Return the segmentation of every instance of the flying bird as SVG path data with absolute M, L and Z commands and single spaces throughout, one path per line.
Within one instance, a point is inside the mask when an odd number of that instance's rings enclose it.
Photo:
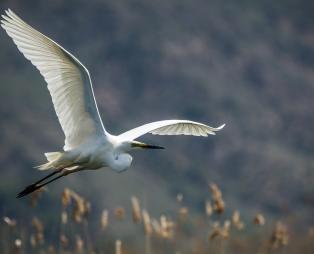
M 99 169 L 107 166 L 117 172 L 122 172 L 129 168 L 133 158 L 129 153 L 135 149 L 162 149 L 163 147 L 148 144 L 135 140 L 143 135 L 148 133 L 160 135 L 185 135 L 204 136 L 213 135 L 225 126 L 214 128 L 202 123 L 186 120 L 163 120 L 145 124 L 116 136 L 111 134 L 105 129 L 99 114 L 93 90 L 89 71 L 77 58 L 61 46 L 26 23 L 8 8 L 2 16 L 1 25 L 7 33 L 11 37 L 21 53 L 37 68 L 46 81 L 58 119 L 65 135 L 65 144 L 62 151 L 45 153 L 48 162 L 37 167 L 40 170 L 52 170 L 52 172 L 38 181 L 28 186 L 18 194 L 17 198 L 22 197 L 64 176 L 83 170 Z

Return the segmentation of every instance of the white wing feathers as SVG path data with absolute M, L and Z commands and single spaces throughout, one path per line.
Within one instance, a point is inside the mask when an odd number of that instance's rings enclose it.
M 71 54 L 56 43 L 27 24 L 14 13 L 10 10 L 6 10 L 6 15 L 2 15 L 1 25 L 12 39 L 24 56 L 34 64 L 47 82 L 49 91 L 51 95 L 55 110 L 58 117 L 66 138 L 64 149 L 67 150 L 75 148 L 90 138 L 101 135 L 105 135 L 105 131 L 97 107 L 88 70 Z
M 204 124 L 187 120 L 162 120 L 164 121 L 159 121 L 146 124 L 130 130 L 124 133 L 119 135 L 120 140 L 133 140 L 147 133 L 158 135 L 185 135 L 202 136 L 215 135 L 215 132 L 220 130 L 226 125 L 224 124 L 216 128 L 208 126 Z

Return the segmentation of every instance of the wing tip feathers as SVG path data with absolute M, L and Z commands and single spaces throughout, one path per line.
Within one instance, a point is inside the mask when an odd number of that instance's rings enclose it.
M 13 13 L 10 9 L 6 9 L 8 10 L 5 10 L 5 14 L 2 14 L 1 16 L 2 20 L 1 18 L 1 23 L 4 24 L 4 22 L 9 22 L 13 20 L 12 15 L 11 17 L 11 13 Z
M 226 124 L 225 123 L 220 126 L 215 129 L 220 130 L 224 128 Z

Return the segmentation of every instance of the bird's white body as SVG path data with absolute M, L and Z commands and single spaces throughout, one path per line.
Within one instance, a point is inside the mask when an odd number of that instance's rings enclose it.
M 124 171 L 131 166 L 132 158 L 129 152 L 136 148 L 162 148 L 157 146 L 148 145 L 134 140 L 147 133 L 162 135 L 185 135 L 204 136 L 213 135 L 223 127 L 213 128 L 204 124 L 187 120 L 166 120 L 149 123 L 138 127 L 116 136 L 112 135 L 105 129 L 99 114 L 92 87 L 91 79 L 87 68 L 75 57 L 61 46 L 26 23 L 11 10 L 7 10 L 6 15 L 2 15 L 1 25 L 13 40 L 22 54 L 36 66 L 46 81 L 53 103 L 57 115 L 65 136 L 65 144 L 61 152 L 45 153 L 48 163 L 38 166 L 39 169 L 56 169 L 63 172 L 62 176 L 79 170 L 109 167 L 118 172 Z M 37 185 L 47 177 L 28 187 L 18 196 L 24 196 L 45 184 Z
M 108 167 L 118 172 L 121 172 L 127 169 L 131 164 L 132 158 L 127 152 L 131 151 L 132 147 L 127 143 L 123 143 L 119 142 L 119 138 L 110 134 L 94 140 L 92 139 L 87 141 L 81 145 L 73 149 L 67 151 L 61 152 L 46 153 L 48 163 L 38 166 L 39 169 L 43 170 L 53 168 L 68 168 L 70 172 L 70 170 L 75 171 L 85 169 L 93 170 L 105 167 Z M 51 156 L 51 160 L 49 162 L 49 156 Z

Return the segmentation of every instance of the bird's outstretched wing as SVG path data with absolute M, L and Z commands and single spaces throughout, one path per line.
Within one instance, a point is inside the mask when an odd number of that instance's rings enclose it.
M 64 150 L 72 149 L 87 141 L 87 139 L 101 135 L 105 136 L 105 131 L 97 107 L 88 70 L 74 56 L 48 37 L 42 34 L 30 26 L 17 16 L 11 9 L 6 11 L 6 15 L 2 15 L 1 25 L 12 39 L 24 56 L 34 64 L 47 82 L 49 91 L 51 95 L 54 107 L 65 135 L 65 143 Z
M 158 135 L 185 135 L 202 136 L 215 135 L 215 132 L 221 130 L 225 126 L 224 124 L 216 128 L 208 126 L 204 124 L 192 121 L 186 120 L 165 120 L 161 121 L 158 121 L 146 124 L 130 130 L 126 132 L 119 135 L 120 140 L 133 140 L 147 133 Z

